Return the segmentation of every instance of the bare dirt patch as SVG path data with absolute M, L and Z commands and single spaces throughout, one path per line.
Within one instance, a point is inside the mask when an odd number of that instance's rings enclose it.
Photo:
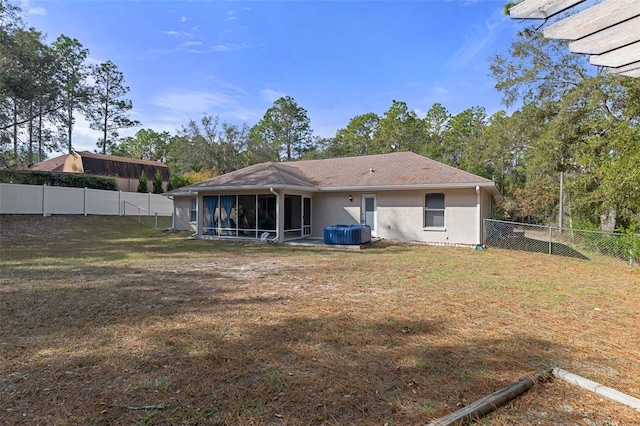
M 356 252 L 283 246 L 188 240 L 184 235 L 150 230 L 123 218 L 2 216 L 0 226 L 0 424 L 425 424 L 544 367 L 557 366 L 640 398 L 640 299 L 640 272 L 612 259 L 584 261 L 517 252 L 387 244 Z M 521 397 L 480 422 L 493 425 L 639 425 L 640 412 L 558 381 L 538 385 Z

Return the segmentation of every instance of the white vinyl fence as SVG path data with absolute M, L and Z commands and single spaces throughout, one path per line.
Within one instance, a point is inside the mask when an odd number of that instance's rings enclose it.
M 35 214 L 47 216 L 55 214 L 68 215 L 74 214 L 95 215 L 140 216 L 141 214 L 151 216 L 173 216 L 173 202 L 168 197 L 157 194 L 148 194 L 128 192 L 51 186 L 43 185 L 0 184 L 0 214 Z

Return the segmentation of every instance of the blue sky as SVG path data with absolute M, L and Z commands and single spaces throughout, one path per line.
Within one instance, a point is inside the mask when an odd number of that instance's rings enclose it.
M 504 108 L 489 71 L 489 58 L 496 53 L 504 53 L 518 30 L 524 28 L 524 23 L 511 20 L 501 13 L 506 0 L 338 1 L 235 1 L 31 0 L 20 2 L 26 23 L 47 34 L 50 42 L 61 34 L 78 39 L 89 51 L 92 64 L 112 60 L 123 73 L 134 108 L 129 117 L 142 121 L 142 127 L 173 133 L 191 118 L 198 119 L 205 113 L 219 116 L 221 120 L 236 124 L 255 125 L 277 98 L 288 95 L 307 111 L 315 136 L 331 137 L 356 115 L 372 112 L 382 115 L 394 100 L 403 101 L 421 117 L 436 102 L 442 103 L 453 115 L 473 106 L 483 106 L 491 114 Z M 74 133 L 74 145 L 77 150 L 94 150 L 98 134 L 91 131 L 83 120 L 79 120 Z M 137 129 L 120 132 L 124 135 L 133 135 Z

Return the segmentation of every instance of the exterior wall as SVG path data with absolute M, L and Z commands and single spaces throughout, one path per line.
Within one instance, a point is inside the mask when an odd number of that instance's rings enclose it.
M 175 196 L 174 199 L 174 228 L 177 230 L 190 231 L 197 232 L 197 223 L 190 221 L 190 217 L 191 201 L 192 197 L 179 197 Z M 202 202 L 202 198 L 198 201 Z
M 138 187 L 139 183 L 139 178 L 136 179 L 130 178 L 115 177 L 116 183 L 119 190 L 127 192 L 137 192 Z M 153 191 L 153 178 L 149 179 L 148 177 L 147 186 L 147 192 L 152 193 Z M 168 181 L 163 181 L 162 186 L 165 192 L 168 185 Z
M 481 189 L 480 195 L 480 218 L 478 214 L 477 196 L 475 188 L 464 189 L 393 191 L 379 191 L 375 193 L 377 204 L 377 237 L 385 239 L 413 242 L 421 242 L 437 244 L 468 245 L 476 245 L 481 240 L 482 219 L 491 218 L 492 210 L 491 194 Z M 325 227 L 339 224 L 352 225 L 361 223 L 361 211 L 362 195 L 372 192 L 323 192 L 309 193 L 281 190 L 279 194 L 279 229 L 284 228 L 284 195 L 295 195 L 312 196 L 312 237 L 323 237 Z M 424 211 L 425 195 L 429 192 L 441 192 L 445 194 L 445 224 L 444 228 L 430 229 L 424 227 Z M 196 222 L 189 222 L 191 201 L 191 197 L 174 197 L 174 225 L 176 229 L 196 231 Z M 199 209 L 203 206 L 202 196 L 207 194 L 200 194 L 198 200 Z M 282 242 L 283 236 L 281 231 L 278 238 Z M 252 194 L 265 192 L 247 191 Z M 226 195 L 222 192 L 210 195 Z
M 361 204 L 360 193 L 353 192 L 347 193 L 314 193 L 312 199 L 312 236 L 319 237 L 323 237 L 325 227 L 339 224 L 350 225 L 360 224 L 360 206 Z M 348 196 L 352 196 L 352 201 L 349 200 Z
M 80 156 L 76 154 L 71 154 L 66 157 L 64 163 L 62 172 L 77 173 L 84 173 L 84 170 L 82 160 Z
M 388 192 L 380 192 L 377 197 L 378 209 L 378 224 L 377 237 L 405 241 L 413 241 L 442 244 L 456 244 L 475 245 L 478 239 L 479 226 L 476 193 L 475 189 L 445 189 L 447 190 Z M 424 211 L 425 195 L 429 192 L 441 192 L 445 194 L 445 226 L 441 228 L 424 228 Z
M 393 191 L 380 191 L 376 192 L 377 211 L 376 236 L 380 238 L 410 242 L 415 241 L 428 243 L 474 245 L 479 241 L 482 221 L 478 219 L 477 198 L 475 188 L 464 189 Z M 313 236 L 323 237 L 324 227 L 339 224 L 360 224 L 361 197 L 363 193 L 316 193 L 313 197 Z M 445 194 L 445 224 L 444 228 L 430 229 L 424 227 L 424 205 L 426 192 L 441 192 Z M 491 218 L 491 195 L 481 189 L 481 218 Z M 350 196 L 354 197 L 352 201 L 348 200 Z

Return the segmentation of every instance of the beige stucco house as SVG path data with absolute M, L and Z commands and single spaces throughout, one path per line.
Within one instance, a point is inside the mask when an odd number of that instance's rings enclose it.
M 348 225 L 365 224 L 370 226 L 373 237 L 401 241 L 474 246 L 482 243 L 482 220 L 492 216 L 493 201 L 501 196 L 494 182 L 410 152 L 393 153 L 353 157 L 258 164 L 166 193 L 174 199 L 174 227 L 179 230 L 192 230 L 199 238 L 240 238 L 257 239 L 262 236 L 277 241 L 305 238 L 322 238 L 325 227 L 341 224 Z

